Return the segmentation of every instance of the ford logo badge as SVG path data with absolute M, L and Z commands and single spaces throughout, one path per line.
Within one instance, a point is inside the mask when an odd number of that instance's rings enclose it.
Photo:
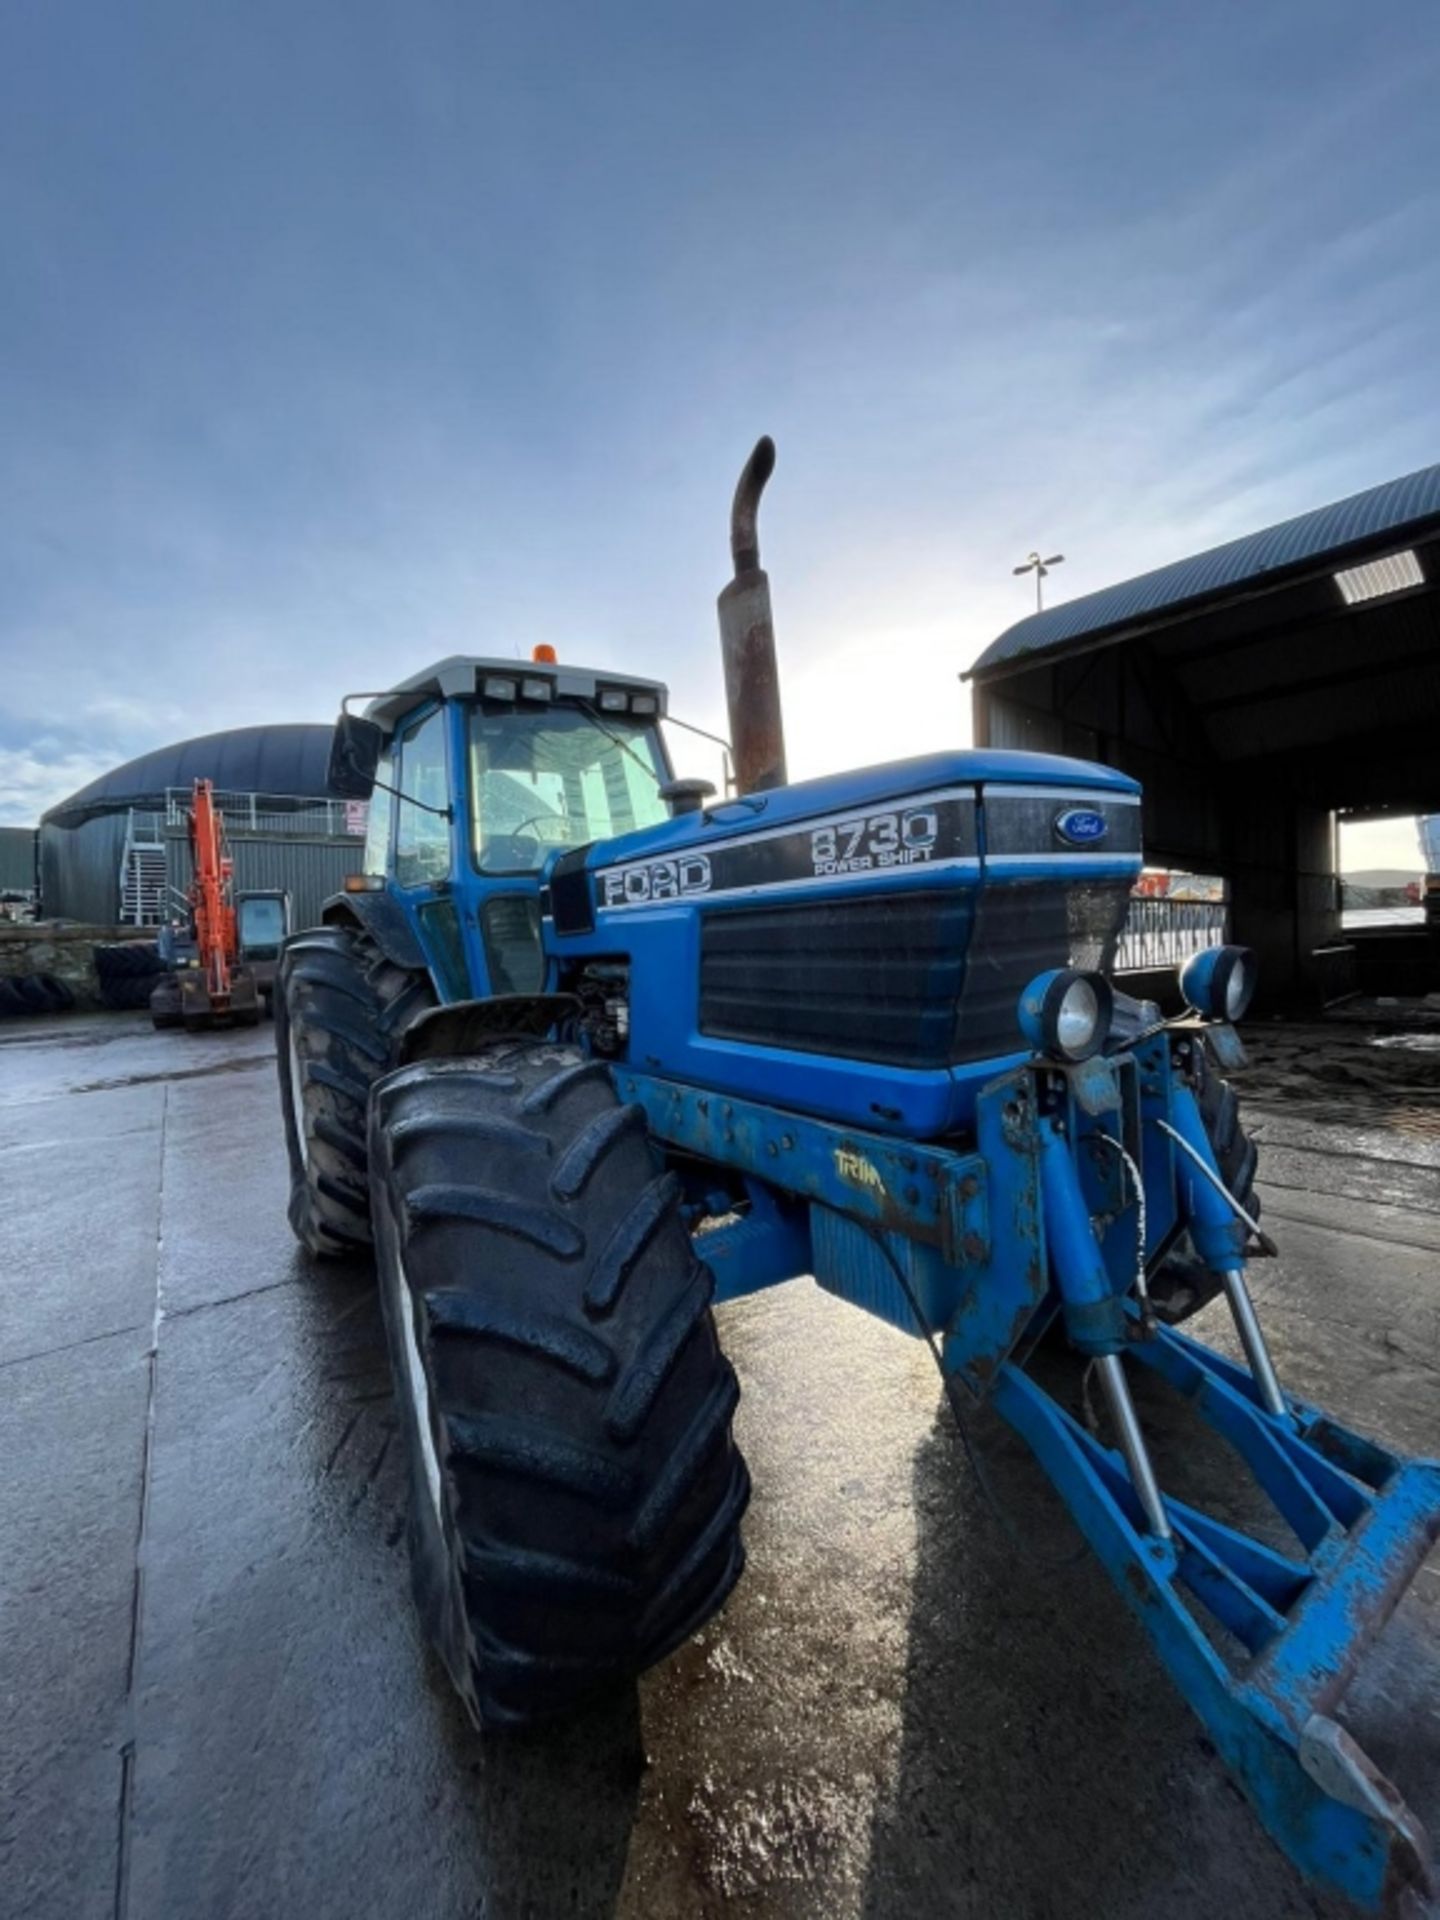
M 1094 845 L 1104 839 L 1108 829 L 1105 816 L 1094 808 L 1075 807 L 1064 810 L 1055 817 L 1054 827 L 1059 837 L 1071 846 L 1081 847 Z

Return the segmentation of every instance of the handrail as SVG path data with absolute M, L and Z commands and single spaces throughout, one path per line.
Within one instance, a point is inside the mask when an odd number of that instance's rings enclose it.
M 326 796 L 216 789 L 215 798 L 230 835 L 251 833 L 278 837 L 318 833 L 328 838 L 359 839 L 365 829 L 354 826 L 356 803 Z M 189 789 L 171 787 L 165 791 L 164 826 L 173 831 L 186 825 L 192 797 Z

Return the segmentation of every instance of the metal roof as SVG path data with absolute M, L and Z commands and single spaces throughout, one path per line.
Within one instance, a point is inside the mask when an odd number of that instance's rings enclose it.
M 172 744 L 126 762 L 45 812 L 42 823 L 72 828 L 97 815 L 133 807 L 162 807 L 167 788 L 190 788 L 195 778 L 210 778 L 221 790 L 277 796 L 315 797 L 328 794 L 326 778 L 333 727 L 323 724 L 297 723 L 232 729 Z
M 513 658 L 452 655 L 398 683 L 391 692 L 371 697 L 364 715 L 391 730 L 426 698 L 466 699 L 476 695 L 484 678 L 489 675 L 509 679 L 547 679 L 560 699 L 575 698 L 594 703 L 601 685 L 622 687 L 627 691 L 655 694 L 659 716 L 666 717 L 669 691 L 664 684 L 625 673 L 600 671 L 553 662 L 528 663 Z
M 1434 465 L 1264 530 L 1027 617 L 1000 634 L 963 678 L 989 677 L 1003 666 L 1083 640 L 1092 640 L 1132 624 L 1166 617 L 1331 558 L 1337 560 L 1363 545 L 1412 533 L 1423 522 L 1440 519 L 1440 465 Z

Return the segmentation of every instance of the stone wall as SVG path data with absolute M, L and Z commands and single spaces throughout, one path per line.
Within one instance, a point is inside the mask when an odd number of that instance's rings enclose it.
M 78 1008 L 93 1009 L 101 1007 L 93 951 L 96 944 L 109 944 L 146 937 L 145 932 L 134 927 L 46 923 L 0 923 L 0 976 L 51 973 L 71 988 Z

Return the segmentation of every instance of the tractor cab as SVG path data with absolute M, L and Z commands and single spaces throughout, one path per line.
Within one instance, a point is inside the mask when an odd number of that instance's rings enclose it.
M 659 826 L 709 791 L 699 782 L 675 782 L 659 724 L 666 710 L 667 689 L 658 682 L 608 675 L 542 658 L 531 663 L 453 655 L 369 702 L 362 716 L 341 712 L 329 770 L 331 791 L 371 801 L 362 870 L 346 888 L 351 895 L 382 892 L 405 919 L 445 1001 L 540 991 L 546 971 L 541 939 L 540 878 L 550 856 Z
M 281 946 L 291 930 L 291 903 L 288 891 L 277 889 L 247 890 L 237 894 L 235 900 L 238 948 L 242 959 L 251 964 L 267 963 L 272 967 L 278 959 Z
M 248 969 L 267 1009 L 272 1007 L 280 951 L 292 928 L 291 895 L 284 889 L 252 889 L 235 894 L 236 935 L 240 963 Z

